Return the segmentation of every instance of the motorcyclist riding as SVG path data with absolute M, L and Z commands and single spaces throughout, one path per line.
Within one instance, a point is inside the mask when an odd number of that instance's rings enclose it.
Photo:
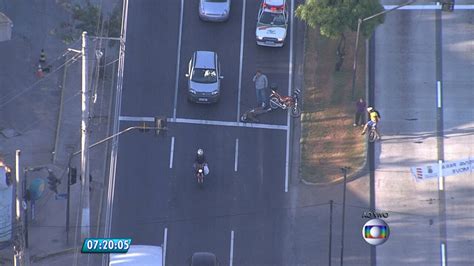
M 368 127 L 370 126 L 370 127 L 374 126 L 377 134 L 377 135 L 381 136 L 380 135 L 377 128 L 377 123 L 380 121 L 381 117 L 378 111 L 376 110 L 372 107 L 368 107 L 367 110 L 367 111 L 369 115 L 369 119 L 367 123 L 365 125 L 361 134 L 362 135 L 364 135 L 366 132 Z
M 197 152 L 194 165 L 194 168 L 197 172 L 201 167 L 204 171 L 204 175 L 207 175 L 209 170 L 208 171 L 208 166 L 207 162 L 203 149 L 199 148 Z

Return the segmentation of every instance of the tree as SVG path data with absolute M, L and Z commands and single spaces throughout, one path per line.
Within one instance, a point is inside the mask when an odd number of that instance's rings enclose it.
M 307 23 L 306 24 L 313 28 L 319 27 L 321 35 L 333 39 L 340 38 L 337 50 L 338 61 L 336 64 L 336 72 L 341 67 L 344 56 L 345 38 L 344 34 L 347 30 L 356 31 L 358 20 L 371 16 L 384 10 L 383 6 L 379 2 L 379 0 L 308 0 L 303 4 L 299 5 L 296 10 L 296 16 Z M 382 15 L 364 23 L 361 32 L 364 37 L 370 36 L 378 25 L 384 22 L 384 16 Z

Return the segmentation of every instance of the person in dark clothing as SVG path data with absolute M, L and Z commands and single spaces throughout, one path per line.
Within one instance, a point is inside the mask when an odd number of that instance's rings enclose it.
M 355 118 L 353 126 L 363 126 L 364 124 L 364 119 L 366 107 L 366 103 L 361 97 L 356 103 L 356 107 Z
M 205 163 L 206 163 L 206 158 L 204 154 L 202 149 L 198 149 L 198 151 L 196 155 L 195 162 L 197 164 L 201 165 Z
M 195 171 L 196 171 L 201 168 L 204 170 L 204 175 L 207 175 L 209 172 L 208 164 L 205 156 L 204 153 L 203 149 L 198 149 L 195 160 L 194 165 L 194 167 Z

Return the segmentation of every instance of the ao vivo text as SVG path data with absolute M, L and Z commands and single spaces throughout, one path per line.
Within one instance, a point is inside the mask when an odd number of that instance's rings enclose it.
M 365 211 L 367 212 L 363 212 L 362 217 L 363 218 L 371 219 L 382 218 L 387 218 L 389 217 L 389 213 L 387 212 L 383 212 L 369 211 Z

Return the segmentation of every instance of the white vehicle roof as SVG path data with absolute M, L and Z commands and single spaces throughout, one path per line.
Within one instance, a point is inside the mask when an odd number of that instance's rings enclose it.
M 127 253 L 122 253 L 110 254 L 110 259 L 109 266 L 163 266 L 163 261 L 162 246 L 140 245 L 131 245 Z
M 264 0 L 264 3 L 270 6 L 281 6 L 285 4 L 285 0 Z

